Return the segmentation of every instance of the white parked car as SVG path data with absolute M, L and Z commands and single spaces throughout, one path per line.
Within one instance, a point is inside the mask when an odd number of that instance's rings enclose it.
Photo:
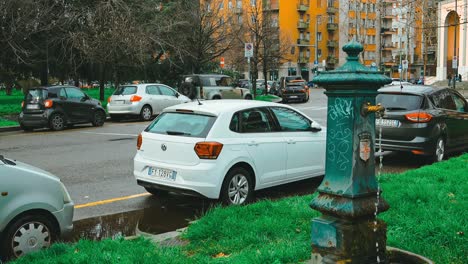
M 226 204 L 243 204 L 253 199 L 253 191 L 316 176 L 324 175 L 326 134 L 325 129 L 302 113 L 287 105 L 257 101 L 233 100 L 222 100 L 220 101 L 204 101 L 200 104 L 195 102 L 166 108 L 138 137 L 137 152 L 134 158 L 134 173 L 137 183 L 153 194 L 163 194 L 169 191 L 192 195 L 200 195 L 208 198 L 217 199 L 221 198 Z
M 112 120 L 117 121 L 121 120 L 125 116 L 139 116 L 141 120 L 148 121 L 155 115 L 159 114 L 164 108 L 182 103 L 190 102 L 191 100 L 170 87 L 162 84 L 131 84 L 119 86 L 114 92 L 113 95 L 108 98 L 107 110 L 110 115 Z

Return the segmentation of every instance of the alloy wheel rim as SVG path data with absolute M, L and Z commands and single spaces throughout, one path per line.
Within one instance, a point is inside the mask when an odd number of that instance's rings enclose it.
M 18 257 L 28 253 L 37 251 L 43 248 L 49 247 L 51 243 L 51 238 L 50 231 L 47 226 L 42 223 L 38 222 L 29 222 L 24 224 L 15 231 L 11 244 L 13 250 L 14 256 Z
M 151 117 L 151 111 L 150 109 L 146 107 L 146 108 L 143 109 L 143 117 L 146 121 L 147 120 Z
M 61 116 L 57 115 L 53 118 L 53 121 L 52 121 L 55 128 L 59 129 L 63 127 L 63 118 L 62 120 Z
M 442 139 L 439 139 L 437 143 L 436 152 L 437 160 L 439 161 L 443 160 L 444 154 L 444 143 Z
M 240 174 L 236 174 L 231 180 L 229 184 L 228 191 L 228 195 L 229 199 L 232 204 L 238 204 L 236 205 L 242 204 L 246 201 L 249 191 L 249 184 L 247 179 L 245 175 Z

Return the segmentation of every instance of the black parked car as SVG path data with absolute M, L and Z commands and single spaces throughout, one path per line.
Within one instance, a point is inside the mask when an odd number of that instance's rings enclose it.
M 417 85 L 404 85 L 402 89 L 400 85 L 390 86 L 379 89 L 379 93 L 376 99 L 377 103 L 381 103 L 386 109 L 383 119 L 376 118 L 376 123 L 377 129 L 382 126 L 382 149 L 386 150 L 411 152 L 418 155 L 425 155 L 432 162 L 436 162 L 444 159 L 447 153 L 464 150 L 468 148 L 468 103 L 458 92 L 452 89 Z M 377 140 L 376 146 L 378 146 L 378 136 L 376 136 Z
M 70 126 L 74 124 L 86 123 L 90 122 L 95 126 L 102 126 L 106 118 L 106 114 L 104 109 L 99 101 L 90 97 L 78 88 L 70 86 L 51 86 L 49 87 L 38 87 L 30 89 L 26 95 L 22 104 L 22 110 L 19 116 L 19 122 L 22 129 L 28 131 L 32 130 L 36 128 L 48 127 L 53 130 L 62 130 L 66 126 Z
M 307 85 L 305 80 L 293 80 L 287 83 L 286 83 L 284 87 L 279 89 L 279 93 L 278 96 L 282 97 L 282 102 L 286 103 L 292 101 L 306 102 L 309 101 L 309 89 Z

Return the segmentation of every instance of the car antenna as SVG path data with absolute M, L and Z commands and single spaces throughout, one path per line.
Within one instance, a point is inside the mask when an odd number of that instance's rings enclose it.
M 202 104 L 199 99 L 200 98 L 196 97 L 198 104 L 198 105 L 202 105 Z

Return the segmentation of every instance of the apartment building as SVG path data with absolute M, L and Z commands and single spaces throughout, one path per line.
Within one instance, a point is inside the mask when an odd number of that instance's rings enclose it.
M 426 68 L 426 75 L 435 72 L 436 51 L 435 47 L 437 40 L 424 27 L 432 17 L 426 15 L 432 8 L 436 7 L 435 0 L 217 0 L 234 11 L 238 17 L 237 21 L 241 23 L 252 19 L 250 13 L 253 6 L 260 7 L 263 17 L 269 17 L 270 24 L 274 25 L 276 38 L 270 45 L 290 47 L 284 50 L 279 62 L 275 65 L 275 69 L 269 69 L 266 78 L 275 79 L 282 76 L 295 75 L 300 75 L 307 80 L 311 80 L 317 71 L 332 70 L 345 62 L 347 55 L 340 49 L 353 38 L 364 45 L 364 50 L 361 54 L 361 62 L 372 69 L 379 70 L 392 77 L 399 77 L 402 73 L 407 74 L 402 78 L 415 79 L 424 74 Z M 264 78 L 260 72 L 259 78 Z

